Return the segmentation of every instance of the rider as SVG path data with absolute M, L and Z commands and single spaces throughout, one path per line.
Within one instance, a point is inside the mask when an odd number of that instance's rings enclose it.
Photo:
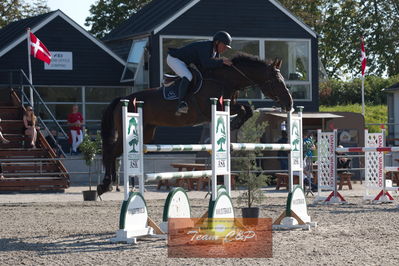
M 188 104 L 183 100 L 187 92 L 189 84 L 193 77 L 187 66 L 192 63 L 202 72 L 208 69 L 220 67 L 224 64 L 230 66 L 233 64 L 228 58 L 220 58 L 220 54 L 227 50 L 230 46 L 232 39 L 229 33 L 225 31 L 218 31 L 213 37 L 213 41 L 202 41 L 194 42 L 180 48 L 170 48 L 167 58 L 167 63 L 172 70 L 180 77 L 182 78 L 178 89 L 179 99 L 176 115 L 179 116 L 188 112 Z

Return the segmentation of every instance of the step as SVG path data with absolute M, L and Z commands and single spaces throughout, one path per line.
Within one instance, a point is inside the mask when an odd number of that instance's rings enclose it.
M 9 148 L 23 148 L 24 146 L 24 142 L 27 141 L 28 141 L 28 137 L 22 134 L 3 134 L 3 135 L 6 139 L 10 141 L 8 144 L 2 143 L 0 141 L 0 149 Z
M 2 163 L 3 169 L 3 170 L 7 170 L 11 171 L 14 169 L 39 169 L 41 168 L 46 169 L 50 169 L 54 167 L 57 167 L 57 163 L 56 161 L 42 162 L 14 162 L 8 161 Z
M 22 120 L 23 114 L 23 110 L 20 108 L 22 107 L 8 106 L 0 106 L 0 118 L 4 120 Z
M 44 173 L 36 172 L 19 172 L 15 171 L 17 172 L 13 172 L 9 173 L 5 172 L 3 174 L 5 178 L 13 178 L 17 179 L 26 178 L 62 178 L 63 176 L 63 174 L 59 171 L 52 173 L 54 172 L 42 172 Z
M 0 126 L 1 126 L 3 131 L 2 133 L 5 134 L 24 134 L 25 128 L 22 120 L 4 120 L 2 119 Z
M 31 149 L 30 145 L 30 141 L 26 140 L 15 141 L 11 139 L 7 138 L 5 135 L 6 139 L 10 140 L 10 142 L 6 144 L 0 142 L 0 150 L 13 149 L 20 149 L 27 150 Z M 36 142 L 36 148 L 39 148 L 39 150 L 41 146 L 39 142 Z
M 50 164 L 41 164 L 43 165 L 37 164 L 16 164 L 12 165 L 4 163 L 2 163 L 3 172 L 5 173 L 26 172 L 45 172 L 43 173 L 52 172 L 58 172 L 59 170 L 58 166 L 54 163 Z
M 0 159 L 3 158 L 36 158 L 41 157 L 41 158 L 49 156 L 48 152 L 44 150 L 36 148 L 37 149 L 23 149 L 15 148 L 5 149 L 0 146 Z
M 41 191 L 54 190 L 58 191 L 59 190 L 63 190 L 69 187 L 69 180 L 64 178 L 6 178 L 0 181 L 0 191 L 9 191 L 7 192 L 14 191 Z

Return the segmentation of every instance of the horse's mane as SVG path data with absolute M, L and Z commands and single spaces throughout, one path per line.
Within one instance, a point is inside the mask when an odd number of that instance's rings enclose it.
M 266 62 L 260 59 L 259 57 L 244 53 L 240 52 L 231 59 L 234 65 L 238 65 L 259 66 L 259 65 L 266 66 L 270 66 Z

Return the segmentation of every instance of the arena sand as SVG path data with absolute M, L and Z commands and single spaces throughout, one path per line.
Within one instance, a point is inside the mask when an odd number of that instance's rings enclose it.
M 359 185 L 355 191 L 342 191 L 351 204 L 343 205 L 324 206 L 309 204 L 308 209 L 313 221 L 318 221 L 318 227 L 309 231 L 273 231 L 273 258 L 255 259 L 244 258 L 240 259 L 176 259 L 167 257 L 166 240 L 150 238 L 140 239 L 138 245 L 120 244 L 111 243 L 108 239 L 113 238 L 118 227 L 119 212 L 123 193 L 112 192 L 103 196 L 103 201 L 91 202 L 83 202 L 81 192 L 84 188 L 70 188 L 65 193 L 51 194 L 0 194 L 0 265 L 196 265 L 214 264 L 221 265 L 344 265 L 399 265 L 399 209 L 397 204 L 369 205 L 362 203 Z M 270 217 L 274 219 L 284 210 L 287 192 L 274 192 L 271 188 L 267 194 L 267 198 L 261 206 L 261 217 Z M 149 215 L 156 221 L 160 222 L 167 192 L 151 192 L 146 194 Z M 207 209 L 208 199 L 204 200 L 205 192 L 189 192 L 193 216 L 201 216 Z M 237 208 L 235 212 L 241 216 L 241 210 Z M 309 196 L 308 203 L 312 202 L 313 198 Z M 233 197 L 238 196 L 235 191 Z

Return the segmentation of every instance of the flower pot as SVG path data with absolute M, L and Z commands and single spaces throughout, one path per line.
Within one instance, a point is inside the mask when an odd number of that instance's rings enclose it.
M 252 208 L 242 208 L 242 217 L 245 218 L 259 218 L 259 208 L 255 207 L 250 207 Z
M 97 199 L 97 191 L 95 190 L 88 190 L 86 191 L 82 191 L 83 195 L 84 202 L 85 201 L 96 201 Z
M 253 226 L 259 225 L 258 224 L 259 212 L 259 208 L 255 207 L 256 208 L 253 207 L 249 208 L 242 208 L 242 212 L 243 222 L 244 225 Z

